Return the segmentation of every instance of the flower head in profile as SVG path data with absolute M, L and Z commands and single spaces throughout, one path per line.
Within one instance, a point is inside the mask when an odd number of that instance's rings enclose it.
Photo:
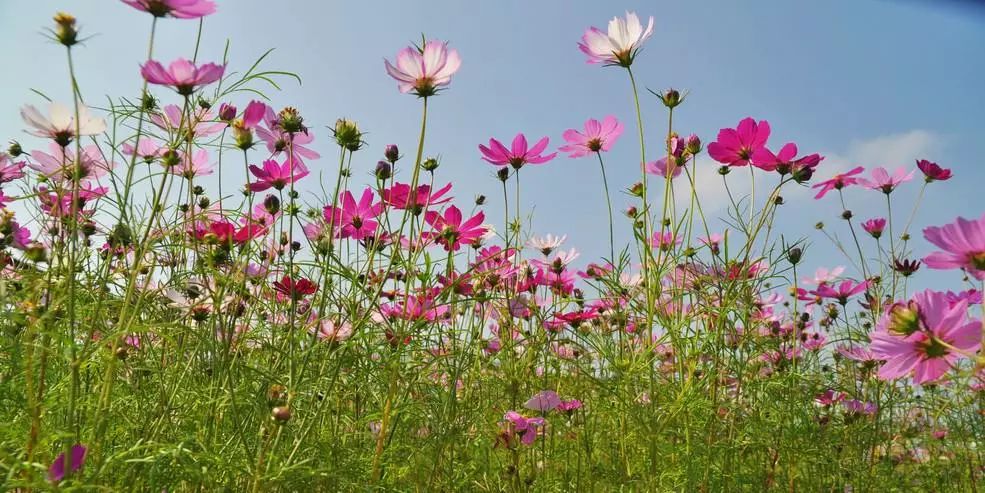
M 829 192 L 833 190 L 840 190 L 847 186 L 861 183 L 862 179 L 856 176 L 860 174 L 864 171 L 863 167 L 859 166 L 844 173 L 840 173 L 829 179 L 816 184 L 811 188 L 820 189 L 814 199 L 820 199 Z
M 446 251 L 456 251 L 460 249 L 461 244 L 472 244 L 482 237 L 487 228 L 482 224 L 485 218 L 484 213 L 480 212 L 467 220 L 463 220 L 463 216 L 461 212 L 456 206 L 452 205 L 445 210 L 443 215 L 436 211 L 428 211 L 425 216 L 425 221 L 435 230 L 424 234 L 427 240 L 433 240 L 442 245 Z
M 29 127 L 27 133 L 35 136 L 52 139 L 61 146 L 67 146 L 75 137 L 82 136 L 97 135 L 105 131 L 106 125 L 103 119 L 91 116 L 87 107 L 81 104 L 77 107 L 79 119 L 77 124 L 75 120 L 75 112 L 70 108 L 60 103 L 52 102 L 48 108 L 48 118 L 41 114 L 35 106 L 29 105 L 24 106 L 20 112 L 22 118 Z
M 328 206 L 324 208 L 324 215 L 326 222 L 334 226 L 338 238 L 352 238 L 358 241 L 374 236 L 378 227 L 378 222 L 374 219 L 382 213 L 383 209 L 382 201 L 374 203 L 375 195 L 372 188 L 366 187 L 363 192 L 358 203 L 350 191 L 345 191 L 340 200 L 339 207 Z
M 450 201 L 452 197 L 446 196 L 452 186 L 451 182 L 437 190 L 432 190 L 431 186 L 426 184 L 418 186 L 415 193 L 412 194 L 410 184 L 395 183 L 392 187 L 382 190 L 382 197 L 384 202 L 398 209 L 409 210 L 416 215 L 421 213 L 425 208 L 446 203 Z
M 558 248 L 566 241 L 567 237 L 566 235 L 556 236 L 552 234 L 541 237 L 532 237 L 527 241 L 527 245 L 532 248 L 541 252 L 545 256 L 549 256 L 552 252 Z
M 9 155 L 4 152 L 0 152 L 0 184 L 7 183 L 25 176 L 23 169 L 26 163 L 12 161 Z
M 940 166 L 937 163 L 922 159 L 916 161 L 916 163 L 919 170 L 924 174 L 926 183 L 929 183 L 935 181 L 945 181 L 949 179 L 953 176 L 951 170 Z
M 769 123 L 765 120 L 757 122 L 752 118 L 745 118 L 739 122 L 736 128 L 724 128 L 720 130 L 716 141 L 709 144 L 707 148 L 709 155 L 718 162 L 730 166 L 746 166 L 752 163 L 754 153 L 764 148 L 771 132 Z
M 600 122 L 595 119 L 588 119 L 584 125 L 584 133 L 574 129 L 567 129 L 563 134 L 563 138 L 568 144 L 560 147 L 559 151 L 566 152 L 570 158 L 582 157 L 591 153 L 608 152 L 622 133 L 625 127 L 612 115 L 606 117 Z
M 531 397 L 524 405 L 525 408 L 543 413 L 549 412 L 561 405 L 562 401 L 556 392 L 552 390 L 546 390 L 538 393 Z
M 65 477 L 66 473 L 74 473 L 80 470 L 84 464 L 87 451 L 86 447 L 80 444 L 76 444 L 71 447 L 68 457 L 68 464 L 66 464 L 66 456 L 64 452 L 58 455 L 49 468 L 48 475 L 49 481 L 56 483 L 60 481 Z
M 627 12 L 625 18 L 615 17 L 609 21 L 607 33 L 595 27 L 590 27 L 583 35 L 581 40 L 578 44 L 580 49 L 587 57 L 587 63 L 630 67 L 643 44 L 653 33 L 654 18 L 650 17 L 645 30 L 635 12 Z
M 285 275 L 280 281 L 274 281 L 273 286 L 274 290 L 280 295 L 287 299 L 300 300 L 317 291 L 318 286 L 307 279 L 302 277 L 296 280 L 289 275 Z
M 782 175 L 791 174 L 796 181 L 803 182 L 811 178 L 815 169 L 824 158 L 817 153 L 797 158 L 798 149 L 795 143 L 787 143 L 775 154 L 764 146 L 753 153 L 752 160 L 753 165 L 766 171 L 776 171 Z
M 911 170 L 908 174 L 905 169 L 901 167 L 896 170 L 891 176 L 884 167 L 877 167 L 872 170 L 872 179 L 867 179 L 863 178 L 859 179 L 859 183 L 863 186 L 870 189 L 881 191 L 886 194 L 890 194 L 896 187 L 905 182 L 910 181 L 916 172 Z
M 156 17 L 166 17 L 168 16 L 181 19 L 194 19 L 203 17 L 215 13 L 216 7 L 213 0 L 122 0 L 125 4 L 142 11 L 147 12 Z
M 543 154 L 549 143 L 549 137 L 543 137 L 529 148 L 527 140 L 523 133 L 518 133 L 513 140 L 510 149 L 506 148 L 501 142 L 494 138 L 490 138 L 488 147 L 480 144 L 479 149 L 483 156 L 482 159 L 497 166 L 504 166 L 509 165 L 516 169 L 520 169 L 526 164 L 543 164 L 555 158 L 557 153 Z
M 504 416 L 504 422 L 506 429 L 504 433 L 501 437 L 508 447 L 512 446 L 514 437 L 519 435 L 521 444 L 528 446 L 532 445 L 536 439 L 540 429 L 544 427 L 546 423 L 544 419 L 539 417 L 528 418 L 514 411 L 507 411 Z
M 178 58 L 170 63 L 166 70 L 160 62 L 153 60 L 147 61 L 141 68 L 141 74 L 146 81 L 151 84 L 171 86 L 181 95 L 186 96 L 193 94 L 198 87 L 210 84 L 222 78 L 226 66 L 209 63 L 198 65 L 184 58 Z
M 892 310 L 883 315 L 870 337 L 872 342 L 871 349 L 873 355 L 886 361 L 879 370 L 878 377 L 887 380 L 912 375 L 914 383 L 921 384 L 938 380 L 964 356 L 973 355 L 980 347 L 981 322 L 967 318 L 968 304 L 964 300 L 952 305 L 944 293 L 927 290 L 915 294 L 905 311 L 909 316 L 901 315 Z
M 978 219 L 966 219 L 962 217 L 958 217 L 955 222 L 939 227 L 929 227 L 924 229 L 923 233 L 925 238 L 942 250 L 932 253 L 923 259 L 924 264 L 933 269 L 964 269 L 972 276 L 979 280 L 985 280 L 985 213 Z
M 880 238 L 885 228 L 887 223 L 886 219 L 882 218 L 873 218 L 865 221 L 861 224 L 862 228 L 874 238 L 876 239 Z
M 820 284 L 817 289 L 810 292 L 822 298 L 828 298 L 837 300 L 840 304 L 845 305 L 850 297 L 863 293 L 869 288 L 871 282 L 867 280 L 862 282 L 856 283 L 850 279 L 846 279 L 836 286 L 825 283 Z
M 420 97 L 427 97 L 435 95 L 439 89 L 449 84 L 452 75 L 458 71 L 461 65 L 461 60 L 457 50 L 447 48 L 449 43 L 435 40 L 427 40 L 421 48 L 415 46 L 407 47 L 399 51 L 396 57 L 396 64 L 391 64 L 390 60 L 384 60 L 387 73 L 397 81 L 400 92 L 405 93 L 412 92 Z
M 258 180 L 249 184 L 249 190 L 256 192 L 273 188 L 277 190 L 281 190 L 286 186 L 308 175 L 309 171 L 301 161 L 294 161 L 288 158 L 282 163 L 277 163 L 277 161 L 272 159 L 264 161 L 262 168 L 255 165 L 250 165 L 249 170 Z

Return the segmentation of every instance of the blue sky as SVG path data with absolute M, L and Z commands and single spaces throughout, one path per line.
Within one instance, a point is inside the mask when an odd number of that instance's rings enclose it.
M 336 153 L 325 126 L 344 116 L 356 120 L 366 130 L 370 146 L 356 155 L 353 167 L 356 177 L 367 177 L 387 143 L 398 143 L 407 155 L 415 148 L 421 103 L 414 97 L 400 94 L 383 69 L 383 59 L 424 34 L 450 41 L 464 61 L 449 90 L 433 100 L 426 153 L 443 157 L 437 180 L 454 182 L 457 202 L 467 207 L 478 192 L 488 195 L 487 217 L 501 228 L 501 205 L 493 168 L 480 160 L 476 146 L 492 137 L 509 140 L 519 130 L 531 137 L 550 136 L 552 146 L 562 145 L 561 132 L 611 113 L 627 124 L 627 132 L 606 159 L 613 188 L 622 189 L 638 179 L 638 152 L 628 80 L 623 70 L 587 65 L 576 44 L 586 26 L 599 26 L 628 9 L 655 18 L 655 31 L 634 66 L 641 85 L 656 89 L 674 86 L 690 94 L 675 116 L 677 130 L 711 142 L 720 127 L 733 126 L 746 115 L 771 121 L 774 146 L 793 140 L 804 151 L 828 155 L 817 174 L 821 179 L 853 165 L 913 168 L 913 158 L 924 157 L 954 169 L 957 179 L 930 187 L 916 226 L 948 222 L 957 215 L 978 217 L 985 209 L 981 194 L 985 125 L 985 56 L 985 10 L 960 2 L 837 0 L 821 2 L 756 1 L 650 2 L 496 1 L 367 2 L 220 0 L 218 13 L 206 19 L 200 60 L 220 60 L 226 40 L 230 40 L 230 70 L 243 70 L 268 48 L 275 48 L 265 67 L 299 73 L 302 85 L 284 81 L 285 93 L 271 93 L 273 106 L 298 106 L 318 138 L 314 146 L 326 157 L 311 168 L 333 174 Z M 150 17 L 119 2 L 36 1 L 0 2 L 0 44 L 4 49 L 4 80 L 0 98 L 0 139 L 18 138 L 29 150 L 42 145 L 23 133 L 17 109 L 23 104 L 43 102 L 28 89 L 36 88 L 59 100 L 70 101 L 63 50 L 41 36 L 55 11 L 65 8 L 78 18 L 84 34 L 95 35 L 76 52 L 80 83 L 89 101 L 100 101 L 104 95 L 134 95 L 140 87 L 138 65 L 145 57 Z M 559 158 L 544 167 L 523 169 L 524 207 L 533 212 L 535 233 L 566 233 L 585 261 L 607 251 L 606 214 L 596 162 Z M 779 224 L 789 238 L 809 235 L 819 244 L 810 265 L 840 263 L 812 227 L 819 219 L 840 228 L 835 200 L 814 201 L 807 192 L 790 192 Z M 154 57 L 166 61 L 191 54 L 198 22 L 168 19 L 160 22 Z M 725 193 L 708 158 L 699 161 L 699 181 L 709 214 L 721 215 Z M 848 194 L 849 206 L 860 219 L 885 214 L 881 194 L 858 190 Z M 643 97 L 649 147 L 656 148 L 665 129 L 665 110 L 649 95 Z M 916 181 L 898 194 L 899 203 L 911 200 L 918 188 Z M 245 182 L 239 165 L 223 173 L 237 183 Z M 929 253 L 930 247 L 921 240 L 914 244 L 916 256 Z M 300 188 L 313 191 L 321 188 L 312 177 Z M 615 206 L 622 209 L 630 200 L 616 193 Z M 616 234 L 628 235 L 628 225 L 621 220 Z M 749 185 L 737 176 L 733 191 Z M 175 97 L 162 89 L 156 93 L 166 99 Z

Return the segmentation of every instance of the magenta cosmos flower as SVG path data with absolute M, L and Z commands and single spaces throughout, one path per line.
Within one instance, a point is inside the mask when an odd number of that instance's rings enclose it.
M 139 10 L 147 12 L 156 17 L 164 17 L 169 16 L 182 19 L 193 19 L 200 18 L 215 12 L 216 8 L 214 1 L 210 0 L 121 0 L 126 4 L 131 6 Z
M 887 220 L 883 218 L 874 218 L 866 221 L 861 224 L 864 230 L 870 234 L 873 238 L 878 239 L 880 238 L 887 224 Z
M 520 435 L 520 443 L 528 446 L 533 444 L 538 434 L 538 429 L 543 428 L 547 422 L 542 418 L 536 417 L 528 418 L 514 411 L 507 411 L 504 416 L 508 427 L 507 443 L 508 445 L 513 435 Z
M 86 447 L 80 444 L 71 446 L 68 463 L 66 466 L 66 456 L 64 452 L 58 455 L 49 468 L 48 477 L 51 482 L 56 483 L 62 480 L 65 476 L 67 471 L 73 473 L 79 471 L 82 467 L 84 463 L 87 451 Z
M 877 167 L 872 170 L 872 179 L 859 178 L 859 183 L 863 186 L 870 189 L 881 191 L 886 194 L 890 194 L 896 187 L 905 182 L 909 181 L 913 178 L 915 171 L 906 172 L 904 168 L 900 167 L 891 175 L 884 167 Z
M 967 317 L 968 305 L 966 301 L 951 304 L 944 293 L 927 290 L 916 294 L 908 304 L 895 304 L 880 320 L 876 329 L 870 336 L 872 354 L 887 361 L 879 370 L 878 376 L 883 379 L 894 379 L 912 374 L 914 383 L 921 384 L 939 379 L 964 355 L 973 355 L 980 348 L 980 322 Z
M 787 143 L 775 154 L 764 146 L 753 153 L 752 160 L 753 165 L 766 171 L 776 171 L 782 175 L 791 174 L 796 181 L 803 182 L 808 180 L 813 176 L 813 172 L 824 157 L 816 153 L 797 158 L 798 149 L 795 143 Z
M 583 34 L 582 39 L 578 44 L 580 49 L 587 57 L 587 63 L 629 67 L 645 41 L 652 35 L 654 20 L 651 15 L 645 31 L 638 17 L 634 12 L 627 12 L 624 19 L 615 17 L 609 21 L 607 33 L 595 27 L 591 27 Z
M 768 121 L 764 120 L 757 122 L 752 118 L 745 118 L 739 122 L 736 128 L 724 128 L 720 130 L 716 141 L 709 144 L 707 148 L 709 155 L 718 162 L 730 166 L 745 166 L 751 164 L 753 155 L 759 150 L 764 148 L 771 132 Z
M 945 168 L 943 168 L 936 163 L 921 159 L 916 162 L 918 169 L 924 174 L 926 183 L 929 183 L 935 181 L 946 181 L 952 177 L 952 170 Z
M 555 158 L 556 152 L 546 155 L 542 155 L 549 143 L 549 137 L 543 137 L 532 147 L 528 147 L 527 139 L 522 133 L 518 133 L 513 140 L 509 150 L 498 139 L 490 138 L 488 147 L 480 144 L 479 149 L 483 155 L 482 159 L 497 166 L 509 165 L 518 170 L 525 164 L 543 164 Z
M 141 67 L 141 74 L 148 83 L 173 87 L 180 94 L 186 96 L 191 95 L 199 87 L 215 82 L 221 78 L 225 70 L 225 66 L 212 63 L 206 63 L 199 66 L 183 57 L 169 63 L 167 70 L 158 61 L 150 60 Z
M 569 158 L 576 158 L 585 156 L 591 153 L 596 153 L 609 150 L 623 132 L 625 126 L 612 115 L 606 117 L 600 122 L 594 119 L 588 119 L 584 125 L 584 134 L 575 129 L 568 129 L 563 134 L 563 138 L 569 144 L 559 147 L 560 151 L 569 153 Z
M 420 97 L 427 97 L 436 94 L 440 87 L 447 86 L 450 82 L 451 76 L 459 70 L 461 64 L 461 60 L 457 50 L 449 49 L 446 42 L 434 40 L 425 41 L 423 49 L 413 46 L 405 48 L 398 52 L 395 65 L 385 60 L 386 72 L 397 81 L 400 92 L 405 93 L 412 92 Z
M 289 158 L 279 165 L 276 160 L 264 160 L 262 169 L 254 164 L 249 166 L 250 172 L 259 180 L 249 184 L 249 190 L 256 192 L 266 190 L 272 187 L 277 190 L 282 190 L 285 186 L 294 182 L 308 175 L 309 171 L 300 160 L 295 161 Z
M 374 202 L 375 195 L 372 188 L 366 187 L 358 203 L 351 192 L 347 191 L 342 195 L 339 207 L 327 206 L 323 210 L 325 220 L 337 230 L 337 238 L 352 238 L 358 241 L 375 235 L 378 225 L 375 219 L 383 212 L 383 202 Z
M 985 215 L 981 216 L 978 220 L 971 220 L 960 217 L 953 223 L 938 227 L 929 227 L 924 229 L 924 237 L 942 250 L 933 253 L 924 258 L 923 262 L 932 269 L 964 269 L 971 275 L 979 280 L 985 280 Z
M 484 213 L 480 212 L 474 216 L 463 222 L 463 216 L 461 212 L 456 206 L 452 205 L 445 210 L 443 215 L 435 211 L 428 211 L 425 215 L 425 221 L 436 231 L 424 233 L 426 240 L 434 240 L 443 246 L 446 251 L 459 250 L 461 244 L 472 244 L 481 238 L 488 230 L 482 224 L 485 218 Z
M 833 190 L 840 190 L 847 186 L 860 183 L 861 179 L 856 177 L 864 171 L 863 167 L 859 166 L 844 173 L 838 174 L 828 180 L 816 184 L 811 188 L 820 189 L 814 199 L 820 199 L 829 192 Z

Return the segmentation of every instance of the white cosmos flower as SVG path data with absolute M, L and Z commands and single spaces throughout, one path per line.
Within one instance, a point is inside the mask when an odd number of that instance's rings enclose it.
M 594 27 L 589 28 L 582 37 L 579 47 L 588 57 L 588 63 L 601 63 L 607 65 L 617 65 L 625 67 L 629 67 L 643 43 L 652 35 L 654 20 L 652 15 L 645 30 L 636 14 L 632 12 L 627 12 L 625 18 L 614 17 L 608 24 L 608 33 L 604 32 Z
M 26 105 L 21 110 L 21 116 L 28 126 L 27 133 L 40 137 L 51 138 L 61 145 L 66 145 L 72 138 L 76 137 L 76 130 L 82 136 L 99 134 L 105 131 L 106 125 L 103 119 L 90 115 L 88 108 L 80 104 L 78 108 L 79 118 L 78 129 L 76 129 L 75 112 L 67 106 L 53 101 L 48 108 L 48 114 L 46 118 L 34 105 Z

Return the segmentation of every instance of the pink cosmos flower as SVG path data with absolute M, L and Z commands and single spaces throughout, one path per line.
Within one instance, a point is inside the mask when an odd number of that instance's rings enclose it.
M 862 228 L 867 232 L 874 238 L 876 239 L 880 238 L 884 230 L 887 223 L 886 219 L 882 218 L 873 218 L 866 221 L 861 224 Z
M 602 122 L 594 119 L 588 119 L 584 125 L 584 134 L 575 129 L 568 129 L 563 134 L 563 138 L 568 144 L 560 147 L 558 151 L 567 152 L 570 158 L 576 158 L 585 156 L 591 153 L 608 152 L 622 133 L 625 127 L 612 115 L 605 117 Z
M 660 159 L 646 163 L 644 169 L 646 173 L 653 175 L 661 176 L 665 178 L 667 177 L 667 157 L 661 157 Z M 674 179 L 681 175 L 684 168 L 683 166 L 678 166 L 675 164 L 671 164 L 671 178 Z
M 437 303 L 432 293 L 424 293 L 411 296 L 405 298 L 401 295 L 399 303 L 389 304 L 381 306 L 381 314 L 390 319 L 398 319 L 414 321 L 423 321 L 434 322 L 442 319 L 449 313 L 449 306 Z M 408 343 L 411 336 L 407 336 Z
M 25 105 L 20 112 L 22 118 L 30 128 L 26 132 L 35 136 L 52 139 L 61 146 L 65 146 L 75 137 L 78 125 L 78 136 L 98 135 L 107 129 L 104 119 L 91 116 L 87 107 L 83 105 L 78 105 L 79 121 L 76 125 L 74 110 L 60 103 L 54 102 L 49 104 L 47 119 L 32 105 Z
M 266 190 L 272 187 L 277 190 L 281 190 L 287 185 L 297 181 L 309 174 L 308 170 L 302 162 L 298 161 L 292 162 L 289 158 L 279 165 L 274 159 L 263 161 L 263 168 L 253 165 L 249 166 L 250 172 L 259 180 L 249 184 L 249 190 L 256 192 Z
M 827 389 L 826 391 L 820 394 L 815 397 L 815 403 L 823 407 L 829 407 L 839 402 L 843 401 L 846 397 L 844 393 L 835 391 L 831 389 Z
M 397 80 L 400 93 L 407 93 L 412 92 L 420 97 L 427 97 L 435 95 L 440 88 L 448 85 L 452 75 L 458 71 L 461 65 L 461 60 L 457 50 L 448 48 L 448 43 L 435 40 L 428 40 L 421 49 L 413 46 L 404 48 L 397 53 L 395 66 L 385 59 L 385 67 L 388 74 Z
M 870 281 L 867 280 L 856 284 L 852 279 L 846 279 L 836 286 L 832 286 L 826 283 L 819 285 L 817 289 L 810 292 L 822 298 L 828 298 L 837 300 L 840 304 L 845 305 L 850 297 L 865 292 L 870 285 Z
M 845 270 L 845 266 L 837 266 L 829 270 L 824 267 L 820 267 L 816 270 L 813 278 L 803 282 L 806 284 L 812 284 L 817 285 L 834 282 Z
M 197 149 L 190 157 L 183 154 L 179 165 L 169 168 L 169 172 L 183 177 L 189 179 L 199 176 L 212 175 L 213 169 L 209 164 L 209 157 L 207 149 Z
M 316 292 L 319 287 L 307 279 L 302 277 L 296 280 L 289 275 L 285 275 L 281 280 L 273 282 L 273 287 L 275 291 L 287 299 L 300 300 L 307 296 Z
M 263 121 L 266 128 L 258 125 L 255 129 L 258 137 L 265 142 L 268 150 L 275 156 L 287 151 L 289 147 L 294 151 L 296 161 L 300 160 L 299 156 L 308 159 L 318 159 L 320 154 L 306 146 L 314 141 L 314 134 L 310 131 L 291 134 L 280 129 L 278 117 L 272 108 L 268 106 L 263 117 Z
M 752 153 L 752 164 L 757 167 L 766 171 L 776 171 L 783 175 L 793 172 L 795 180 L 806 181 L 813 175 L 813 171 L 824 158 L 818 154 L 811 154 L 800 158 L 796 157 L 798 149 L 795 143 L 786 143 L 776 155 L 765 146 Z
M 924 264 L 933 269 L 964 269 L 972 276 L 979 280 L 985 280 L 985 213 L 978 220 L 970 220 L 960 217 L 954 222 L 941 227 L 929 227 L 924 229 L 923 233 L 925 238 L 942 250 L 932 253 L 923 259 Z
M 55 143 L 50 143 L 49 148 L 50 154 L 37 150 L 32 151 L 31 156 L 35 159 L 27 165 L 47 178 L 62 183 L 71 183 L 73 179 L 73 172 L 77 172 L 77 179 L 84 180 L 97 179 L 105 175 L 112 168 L 113 164 L 107 164 L 103 159 L 102 154 L 98 147 L 94 145 L 83 147 L 77 163 L 75 149 L 63 147 Z
M 514 169 L 519 169 L 526 164 L 543 164 L 555 158 L 556 152 L 546 155 L 541 155 L 549 143 L 549 137 L 543 137 L 532 147 L 528 147 L 527 139 L 522 133 L 517 133 L 509 150 L 498 139 L 490 138 L 489 146 L 479 145 L 479 150 L 483 155 L 482 159 L 497 166 L 511 165 Z
M 156 17 L 164 17 L 169 16 L 181 19 L 194 19 L 203 17 L 215 13 L 216 7 L 213 0 L 121 0 L 126 4 L 131 6 L 139 10 L 147 12 Z
M 332 343 L 338 343 L 344 341 L 353 335 L 353 328 L 351 324 L 345 322 L 338 324 L 329 319 L 322 319 L 319 323 L 311 327 L 308 331 L 321 341 Z
M 836 351 L 845 358 L 858 362 L 863 363 L 877 361 L 881 360 L 875 356 L 869 348 L 858 345 L 853 345 L 841 344 L 836 347 Z
M 507 411 L 504 416 L 508 426 L 507 446 L 513 435 L 521 435 L 520 443 L 528 446 L 533 444 L 538 434 L 538 430 L 544 427 L 546 423 L 544 419 L 539 417 L 527 418 L 514 411 Z
M 161 113 L 151 113 L 150 121 L 163 130 L 171 134 L 178 134 L 191 137 L 203 137 L 215 134 L 227 126 L 224 122 L 213 122 L 213 111 L 204 108 L 196 110 L 193 116 L 186 116 L 178 106 L 172 104 L 164 107 Z
M 226 66 L 209 63 L 198 66 L 194 63 L 184 58 L 179 58 L 171 62 L 166 70 L 160 63 L 154 60 L 147 61 L 141 68 L 141 74 L 146 81 L 151 84 L 171 86 L 181 95 L 188 96 L 195 92 L 197 87 L 207 85 L 221 79 Z
M 435 211 L 428 211 L 425 216 L 425 220 L 435 231 L 423 233 L 428 240 L 433 239 L 444 247 L 446 251 L 456 251 L 460 249 L 461 244 L 471 244 L 483 236 L 486 230 L 482 224 L 485 218 L 484 213 L 480 212 L 474 216 L 463 222 L 463 217 L 461 212 L 456 206 L 452 205 L 445 210 L 443 215 Z
M 924 175 L 927 183 L 935 181 L 946 181 L 952 177 L 952 171 L 949 169 L 943 168 L 936 163 L 921 159 L 922 160 L 917 160 L 917 166 Z
M 741 120 L 736 128 L 724 128 L 719 131 L 717 141 L 710 143 L 707 148 L 709 155 L 718 162 L 730 166 L 745 166 L 750 164 L 754 154 L 765 146 L 771 132 L 769 124 L 765 119 L 757 123 L 752 117 Z
M 56 483 L 62 480 L 65 476 L 67 472 L 74 473 L 80 470 L 84 464 L 87 450 L 86 447 L 80 444 L 76 444 L 71 447 L 67 467 L 66 464 L 66 456 L 64 452 L 59 454 L 49 468 L 48 477 L 51 482 Z
M 815 184 L 812 188 L 821 188 L 814 199 L 820 199 L 829 192 L 833 190 L 840 190 L 849 185 L 861 183 L 862 179 L 854 177 L 863 172 L 864 168 L 860 166 L 844 173 L 838 174 L 828 180 Z
M 527 401 L 524 405 L 525 408 L 543 413 L 545 413 L 555 409 L 561 404 L 561 400 L 557 393 L 551 390 L 545 390 L 536 394 Z
M 590 27 L 583 35 L 581 40 L 578 44 L 580 49 L 587 57 L 587 63 L 629 67 L 644 43 L 652 34 L 654 19 L 650 16 L 647 28 L 644 30 L 638 16 L 633 12 L 627 12 L 624 19 L 616 17 L 609 21 L 607 34 L 596 27 Z
M 901 167 L 896 170 L 891 176 L 886 169 L 882 167 L 878 167 L 872 170 L 872 180 L 861 178 L 858 182 L 865 187 L 874 190 L 879 190 L 886 194 L 890 193 L 899 185 L 905 182 L 910 181 L 915 173 L 915 170 L 907 173 L 905 169 Z
M 376 219 L 383 211 L 382 202 L 373 203 L 375 195 L 372 189 L 368 187 L 364 189 L 358 204 L 350 191 L 345 191 L 341 198 L 339 207 L 326 206 L 323 211 L 326 222 L 335 226 L 337 238 L 352 238 L 358 241 L 375 235 L 378 225 Z
M 449 202 L 453 197 L 445 197 L 452 187 L 451 182 L 437 191 L 432 192 L 430 185 L 421 185 L 417 187 L 416 193 L 412 194 L 410 184 L 395 183 L 392 187 L 383 190 L 382 195 L 383 201 L 392 206 L 400 210 L 408 209 L 412 211 L 416 214 L 422 212 L 424 208 Z
M 152 139 L 148 138 L 140 139 L 136 147 L 128 142 L 124 142 L 121 146 L 123 154 L 132 156 L 135 155 L 148 163 L 152 162 L 162 156 L 168 149 Z
M 26 163 L 22 162 L 15 162 L 10 159 L 9 155 L 3 152 L 0 152 L 0 184 L 7 183 L 25 176 L 23 169 Z
M 675 246 L 681 244 L 681 239 L 676 237 L 672 231 L 667 231 L 663 232 L 654 232 L 651 239 L 651 245 L 664 251 L 667 251 L 671 249 Z
M 952 306 L 944 293 L 927 290 L 916 294 L 909 305 L 902 307 L 898 306 L 883 315 L 870 337 L 872 342 L 871 349 L 874 355 L 887 361 L 879 370 L 878 376 L 885 380 L 899 378 L 912 374 L 914 383 L 921 384 L 938 380 L 963 356 L 974 354 L 980 347 L 981 322 L 967 318 L 968 304 L 962 301 Z

